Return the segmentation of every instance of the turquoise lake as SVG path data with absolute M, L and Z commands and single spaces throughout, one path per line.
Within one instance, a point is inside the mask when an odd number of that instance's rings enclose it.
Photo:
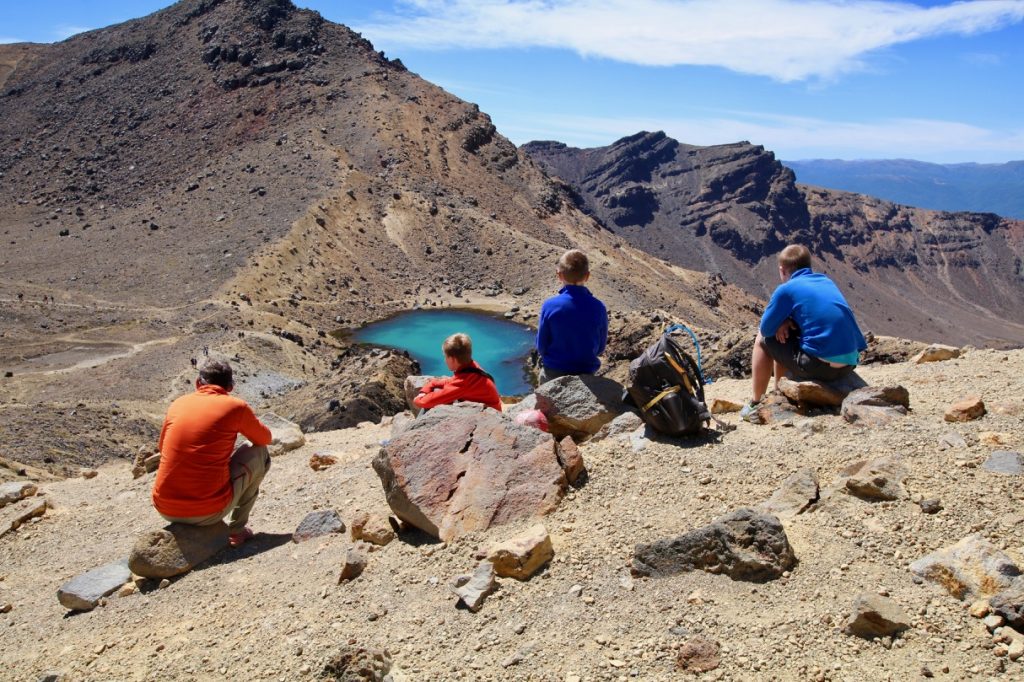
M 448 376 L 452 373 L 446 367 L 441 349 L 442 341 L 452 334 L 461 332 L 469 335 L 472 341 L 474 360 L 486 371 L 494 377 L 499 393 L 503 395 L 520 395 L 533 391 L 525 375 L 525 361 L 534 344 L 535 332 L 526 327 L 507 320 L 476 312 L 453 310 L 418 310 L 404 313 L 380 322 L 368 325 L 353 333 L 354 340 L 406 350 L 419 362 L 425 375 Z

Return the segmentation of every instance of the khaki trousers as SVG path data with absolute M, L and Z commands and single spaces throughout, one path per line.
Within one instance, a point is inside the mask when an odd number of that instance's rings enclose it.
M 267 446 L 241 445 L 232 454 L 229 465 L 230 477 L 233 490 L 232 501 L 220 512 L 200 517 L 173 517 L 161 514 L 166 521 L 201 526 L 214 525 L 231 513 L 229 528 L 232 533 L 239 532 L 244 528 L 257 498 L 260 484 L 270 467 L 271 461 Z

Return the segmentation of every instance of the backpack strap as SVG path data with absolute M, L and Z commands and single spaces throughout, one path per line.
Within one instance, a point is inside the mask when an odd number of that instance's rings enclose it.
M 681 390 L 681 386 L 676 385 L 662 391 L 641 408 L 645 413 L 667 396 L 678 392 Z
M 454 374 L 467 373 L 475 374 L 483 376 L 489 380 L 494 381 L 493 376 L 481 369 L 476 367 L 469 366 L 461 368 L 455 371 Z

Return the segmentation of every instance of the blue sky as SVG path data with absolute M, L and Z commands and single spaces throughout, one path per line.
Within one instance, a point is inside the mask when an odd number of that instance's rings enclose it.
M 392 0 L 300 0 L 296 3 L 361 32 L 390 57 L 400 57 L 409 69 L 480 107 L 492 117 L 499 130 L 517 144 L 536 139 L 555 139 L 580 147 L 604 145 L 640 130 L 663 130 L 682 142 L 705 145 L 748 140 L 773 150 L 781 158 L 911 158 L 939 162 L 1024 160 L 1024 0 L 975 0 L 971 2 L 891 2 L 884 0 Z M 163 1 L 106 1 L 37 0 L 5 3 L 0 42 L 23 40 L 47 42 L 151 12 L 170 3 Z

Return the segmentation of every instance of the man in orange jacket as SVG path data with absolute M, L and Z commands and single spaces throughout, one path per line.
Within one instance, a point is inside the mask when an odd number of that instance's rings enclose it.
M 232 369 L 227 362 L 209 360 L 200 369 L 195 392 L 175 399 L 168 410 L 159 439 L 160 462 L 152 493 L 152 501 L 157 511 L 168 521 L 196 525 L 214 525 L 231 513 L 229 543 L 238 547 L 254 535 L 246 523 L 257 498 L 260 484 L 270 466 L 269 445 L 272 439 L 271 431 L 257 417 L 245 401 L 228 395 L 234 387 Z M 252 443 L 234 447 L 239 432 Z
M 482 369 L 472 358 L 472 345 L 469 335 L 459 333 L 449 336 L 442 345 L 447 367 L 454 372 L 452 377 L 434 378 L 425 384 L 413 401 L 414 405 L 423 409 L 429 409 L 436 406 L 461 401 L 479 402 L 500 412 L 502 408 L 500 397 L 492 377 Z

